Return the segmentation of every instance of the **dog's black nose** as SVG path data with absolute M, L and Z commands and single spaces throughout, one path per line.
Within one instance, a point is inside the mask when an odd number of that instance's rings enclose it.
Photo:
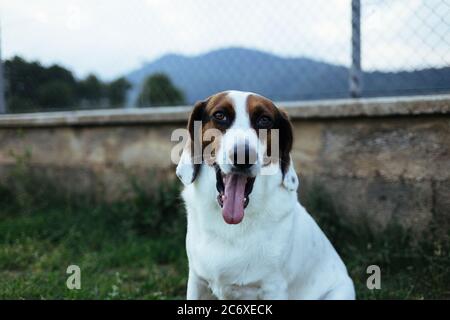
M 232 156 L 233 157 L 230 157 L 232 160 L 233 165 L 236 169 L 243 170 L 249 169 L 256 161 L 256 151 L 252 148 L 250 148 L 248 142 L 244 143 L 246 144 L 236 144 L 233 149 Z

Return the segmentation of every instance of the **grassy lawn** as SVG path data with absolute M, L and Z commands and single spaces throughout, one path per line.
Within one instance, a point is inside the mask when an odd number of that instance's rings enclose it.
M 26 186 L 0 189 L 0 298 L 27 299 L 184 299 L 187 276 L 187 266 L 184 246 L 185 216 L 178 194 L 178 184 L 166 184 L 157 192 L 138 192 L 136 197 L 120 203 L 102 204 L 97 201 L 74 197 L 60 196 L 58 190 L 46 187 L 36 188 L 36 183 Z M 448 246 L 433 240 L 426 243 L 413 245 L 405 232 L 394 228 L 376 236 L 363 228 L 351 228 L 341 221 L 326 197 L 317 189 L 305 202 L 342 256 L 356 285 L 357 297 L 361 299 L 419 299 L 450 298 L 450 260 Z M 380 265 L 382 290 L 368 290 L 366 286 L 366 267 L 373 264 Z M 66 268 L 73 264 L 80 266 L 82 290 L 69 290 L 66 286 Z
M 185 218 L 178 196 L 178 189 L 176 185 L 168 185 L 152 196 L 139 196 L 126 202 L 110 204 L 101 204 L 85 199 L 52 199 L 45 201 L 38 191 L 37 196 L 16 197 L 4 188 L 0 195 L 1 210 L 0 215 L 0 299 L 12 298 L 20 299 L 184 299 L 187 273 L 187 260 L 184 248 Z M 66 286 L 67 277 L 66 268 L 73 263 L 81 268 L 81 290 L 69 290 Z

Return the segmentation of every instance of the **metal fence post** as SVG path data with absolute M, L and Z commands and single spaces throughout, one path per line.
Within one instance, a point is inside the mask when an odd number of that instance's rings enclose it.
M 351 40 L 352 44 L 352 62 L 350 70 L 350 94 L 352 98 L 356 98 L 361 97 L 362 87 L 361 55 L 361 34 L 360 29 L 361 25 L 360 20 L 361 9 L 360 0 L 351 0 L 351 9 L 352 11 L 351 16 L 352 36 Z
M 1 44 L 2 46 L 1 29 L 1 22 L 0 25 L 0 114 L 2 114 L 6 113 L 6 106 L 4 94 L 4 77 L 3 68 L 2 51 Z

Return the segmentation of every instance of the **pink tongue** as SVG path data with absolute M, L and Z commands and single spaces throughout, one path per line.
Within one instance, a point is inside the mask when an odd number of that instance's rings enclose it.
M 241 222 L 243 218 L 244 214 L 244 196 L 246 183 L 247 179 L 245 176 L 234 174 L 229 174 L 225 179 L 225 191 L 224 195 L 222 212 L 225 222 L 229 224 L 237 224 Z

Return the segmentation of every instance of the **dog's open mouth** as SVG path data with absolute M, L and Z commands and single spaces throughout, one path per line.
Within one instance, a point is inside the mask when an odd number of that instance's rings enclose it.
M 219 193 L 217 200 L 222 209 L 222 214 L 226 223 L 231 224 L 237 224 L 241 222 L 244 216 L 244 210 L 247 206 L 249 202 L 249 196 L 252 191 L 255 178 L 241 173 L 230 173 L 226 175 L 221 171 L 218 165 L 215 165 L 216 175 L 216 188 Z

